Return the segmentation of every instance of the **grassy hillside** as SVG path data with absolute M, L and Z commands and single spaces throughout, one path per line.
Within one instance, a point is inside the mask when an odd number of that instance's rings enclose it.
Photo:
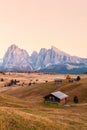
M 54 129 L 56 130 L 58 126 L 60 129 L 60 124 L 55 127 L 55 123 L 51 120 L 45 117 L 41 117 L 40 115 L 34 114 L 31 112 L 30 114 L 30 112 L 33 108 L 33 106 L 36 106 L 37 109 L 37 105 L 33 104 L 27 103 L 14 97 L 2 94 L 0 94 L 0 130 L 34 130 L 38 129 L 36 130 L 48 129 L 46 130 Z M 33 111 L 35 111 L 34 109 Z
M 64 80 L 63 79 L 63 83 L 58 85 L 52 82 L 45 83 L 41 83 L 29 86 L 19 86 L 5 87 L 1 87 L 0 92 L 0 130 L 86 130 L 87 128 L 87 79 L 83 78 L 85 79 L 81 79 L 81 81 L 72 83 L 68 83 L 68 81 Z M 64 92 L 69 95 L 69 99 L 68 104 L 69 102 L 70 106 L 63 106 L 63 107 L 56 104 L 44 104 L 43 100 L 43 96 L 44 96 L 54 91 L 58 91 L 57 90 Z M 78 96 L 79 100 L 79 104 L 74 104 L 73 102 L 73 98 L 75 95 Z
M 14 96 L 18 98 L 23 99 L 29 101 L 41 101 L 43 100 L 43 96 L 44 96 L 54 91 L 58 91 L 58 90 L 63 92 L 69 95 L 69 102 L 72 102 L 73 101 L 73 97 L 76 96 L 78 96 L 80 104 L 81 103 L 83 102 L 83 103 L 87 102 L 87 79 L 83 79 L 80 81 L 72 83 L 68 83 L 68 81 L 64 80 L 62 84 L 56 84 L 53 82 L 46 83 L 42 83 L 30 86 L 22 87 L 18 87 L 15 89 L 10 89 L 6 91 L 2 92 L 13 96 Z
M 1 121 L 0 126 L 1 130 L 37 130 L 35 129 L 40 130 L 46 130 L 44 129 L 50 130 L 54 129 L 57 130 L 57 126 L 58 127 L 60 128 L 60 124 L 59 126 L 55 124 L 54 123 L 54 122 L 49 119 L 48 119 L 44 117 L 44 118 L 40 116 L 38 116 L 34 114 L 26 113 L 22 111 L 17 110 L 12 108 L 4 107 L 5 108 L 1 107 L 0 108 L 0 123 Z
M 87 108 L 87 104 L 74 105 L 69 107 L 59 107 L 56 105 L 51 106 L 51 107 L 43 103 L 32 103 L 34 102 L 29 103 L 18 99 L 11 96 L 3 95 L 1 95 L 0 106 L 0 130 L 77 130 L 79 129 L 86 130 L 87 126 L 86 120 L 87 118 L 86 112 Z

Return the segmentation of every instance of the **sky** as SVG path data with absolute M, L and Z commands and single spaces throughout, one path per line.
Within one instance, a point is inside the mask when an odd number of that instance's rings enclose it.
M 40 49 L 41 48 L 51 48 L 51 46 L 54 46 L 63 51 L 69 53 L 69 54 L 87 58 L 87 0 L 0 0 L 0 58 L 2 58 L 7 50 L 8 47 L 12 44 L 16 44 L 19 48 L 26 49 L 29 54 L 31 54 L 35 49 L 38 53 Z

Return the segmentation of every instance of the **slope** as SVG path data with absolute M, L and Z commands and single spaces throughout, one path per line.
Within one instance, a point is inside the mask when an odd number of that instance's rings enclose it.
M 69 101 L 71 102 L 73 101 L 73 97 L 76 96 L 78 96 L 79 100 L 80 103 L 85 102 L 87 102 L 87 79 L 81 79 L 80 81 L 72 83 L 69 83 L 66 79 L 65 81 L 64 79 L 62 84 L 55 84 L 54 82 L 42 83 L 29 86 L 25 87 L 20 87 L 14 90 L 15 89 L 9 89 L 8 91 L 4 91 L 3 93 L 11 95 L 24 100 L 31 101 L 37 101 L 35 102 L 43 101 L 43 97 L 54 91 L 59 91 L 57 90 L 64 92 L 69 95 Z
M 25 87 L 21 87 L 13 89 L 9 89 L 5 91 L 2 92 L 5 94 L 0 94 L 0 129 L 3 130 L 13 130 L 11 129 L 18 130 L 75 130 L 82 129 L 86 130 L 87 126 L 86 120 L 87 118 L 87 94 L 87 89 L 86 85 L 87 83 L 87 79 L 82 79 L 81 81 L 73 83 L 68 83 L 65 79 L 62 84 L 58 85 L 59 84 L 54 84 L 53 82 L 43 83 Z M 71 107 L 58 107 L 58 105 L 50 106 L 43 103 L 43 96 L 53 91 L 58 91 L 56 90 L 60 90 L 68 94 L 69 94 L 69 103 L 71 103 L 73 98 L 74 94 L 79 96 L 79 103 L 81 104 L 75 105 L 76 104 L 69 106 Z

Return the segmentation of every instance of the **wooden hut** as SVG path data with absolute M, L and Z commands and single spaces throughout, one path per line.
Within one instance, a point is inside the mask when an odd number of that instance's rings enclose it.
M 61 84 L 62 83 L 62 79 L 56 79 L 53 81 L 57 84 Z
M 67 102 L 68 95 L 67 95 L 62 92 L 58 91 L 56 92 L 50 93 L 50 94 L 45 96 L 44 99 L 46 102 L 53 102 L 63 105 L 65 105 Z
M 74 78 L 70 78 L 72 79 L 69 79 L 70 84 L 71 83 L 76 82 L 76 79 Z

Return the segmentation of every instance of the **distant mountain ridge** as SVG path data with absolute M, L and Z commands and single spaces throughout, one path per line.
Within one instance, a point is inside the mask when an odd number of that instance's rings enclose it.
M 72 64 L 70 63 L 75 64 L 82 64 L 87 65 L 87 59 L 74 56 L 70 56 L 70 55 L 64 52 L 63 52 L 56 48 L 52 46 L 50 50 L 49 48 L 48 50 L 44 48 L 41 48 L 40 52 L 39 53 L 36 58 L 37 60 L 35 65 L 35 69 L 48 67 L 48 66 L 52 65 L 63 64 Z M 33 61 L 31 56 L 31 58 L 32 64 L 34 61 L 34 59 Z
M 76 56 L 72 56 L 60 50 L 53 46 L 49 49 L 43 48 L 41 48 L 39 53 L 38 54 L 35 50 L 31 55 L 30 57 L 29 54 L 26 52 L 27 51 L 19 48 L 14 44 L 10 46 L 5 54 L 3 59 L 1 63 L 1 69 L 9 71 L 26 71 L 39 70 L 49 72 L 66 73 L 71 72 L 69 73 L 74 73 L 74 71 L 77 72 L 77 71 L 74 70 L 78 70 L 78 73 L 81 72 L 79 73 L 84 73 L 85 69 L 87 72 L 87 58 L 81 58 Z M 84 71 L 80 71 L 81 70 L 82 70 Z

